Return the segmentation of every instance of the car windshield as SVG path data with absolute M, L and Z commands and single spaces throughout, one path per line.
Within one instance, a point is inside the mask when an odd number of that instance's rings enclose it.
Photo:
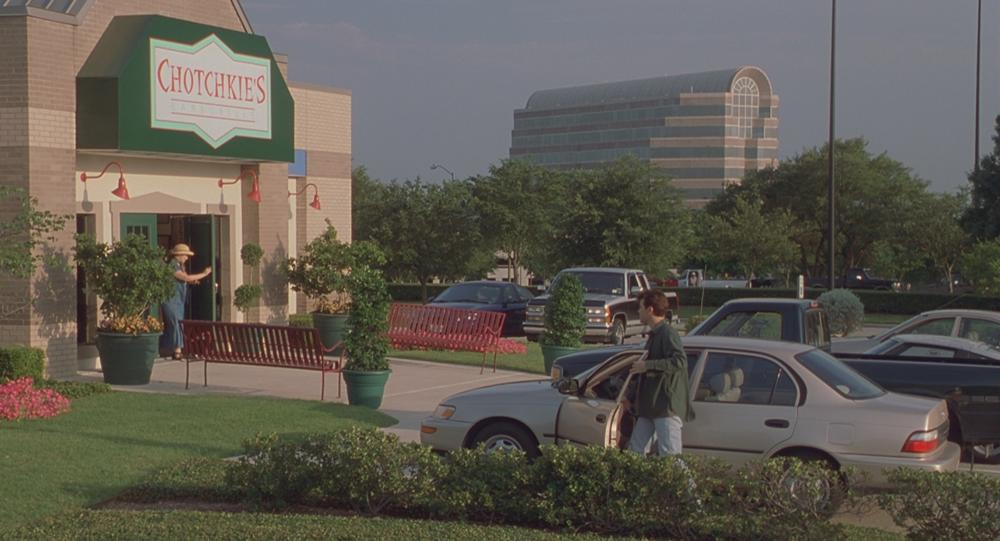
M 866 378 L 836 358 L 820 350 L 814 349 L 796 356 L 801 364 L 826 384 L 848 399 L 868 399 L 880 396 L 886 393 L 881 387 Z
M 559 275 L 553 283 L 553 287 L 563 274 L 572 274 L 579 278 L 586 293 L 609 295 L 624 295 L 624 275 L 620 273 L 606 272 L 567 272 Z
M 447 289 L 435 298 L 433 302 L 469 302 L 485 304 L 492 304 L 499 303 L 502 298 L 503 285 L 481 284 L 458 284 Z

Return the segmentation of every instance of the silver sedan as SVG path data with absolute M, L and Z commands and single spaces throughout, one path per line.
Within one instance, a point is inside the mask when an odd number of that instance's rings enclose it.
M 948 440 L 948 415 L 945 401 L 888 393 L 828 354 L 807 345 L 740 338 L 699 336 L 684 338 L 696 419 L 683 427 L 684 452 L 715 456 L 736 465 L 758 457 L 791 456 L 827 462 L 831 467 L 852 466 L 868 474 L 869 482 L 879 484 L 884 469 L 905 466 L 934 471 L 953 471 L 958 467 L 960 448 Z M 572 378 L 557 381 L 541 380 L 488 386 L 447 397 L 421 425 L 421 442 L 441 451 L 484 444 L 489 451 L 519 449 L 536 456 L 540 444 L 602 445 L 624 449 L 633 420 L 624 399 L 635 390 L 628 368 L 645 354 L 641 349 L 610 354 L 608 360 Z
M 895 336 L 911 334 L 949 336 L 979 341 L 994 346 L 1000 346 L 1000 312 L 980 310 L 958 309 L 947 309 L 924 312 L 895 326 L 880 334 L 867 337 L 836 340 L 830 345 L 834 353 L 862 353 Z

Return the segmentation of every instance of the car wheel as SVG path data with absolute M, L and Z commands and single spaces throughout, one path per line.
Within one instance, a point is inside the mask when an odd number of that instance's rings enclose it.
M 621 345 L 624 341 L 626 332 L 624 319 L 620 318 L 616 318 L 613 323 L 608 336 L 609 341 L 614 345 Z
M 994 445 L 990 446 L 984 445 L 976 445 L 971 447 L 972 458 L 976 463 L 993 464 L 1000 464 L 1000 445 Z
M 501 452 L 522 451 L 529 457 L 537 457 L 539 453 L 538 447 L 530 433 L 518 425 L 508 422 L 497 422 L 487 425 L 479 430 L 471 443 L 475 447 L 483 444 L 486 453 Z
M 782 480 L 790 493 L 793 501 L 802 506 L 817 510 L 822 515 L 828 517 L 833 515 L 839 507 L 845 496 L 846 484 L 846 479 L 843 475 L 831 476 L 825 476 L 821 479 L 797 477 L 790 470 Z M 832 471 L 838 471 L 836 465 L 823 455 L 806 451 L 799 451 L 783 455 L 790 458 L 796 458 L 806 463 L 817 463 L 827 467 Z

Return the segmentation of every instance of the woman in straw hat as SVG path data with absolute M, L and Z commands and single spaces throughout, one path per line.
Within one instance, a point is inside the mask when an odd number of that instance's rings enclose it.
M 176 280 L 174 295 L 163 304 L 163 312 L 166 325 L 165 327 L 164 340 L 168 348 L 173 348 L 173 359 L 181 359 L 183 344 L 183 336 L 178 322 L 184 317 L 184 308 L 188 283 L 196 284 L 211 273 L 211 267 L 207 267 L 199 274 L 189 274 L 185 272 L 184 265 L 194 253 L 187 244 L 180 243 L 175 245 L 170 252 L 171 258 L 169 264 Z

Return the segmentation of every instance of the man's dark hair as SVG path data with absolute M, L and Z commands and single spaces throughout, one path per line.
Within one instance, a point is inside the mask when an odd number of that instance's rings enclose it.
M 641 292 L 638 298 L 643 307 L 652 307 L 654 314 L 659 317 L 664 317 L 667 315 L 669 308 L 669 302 L 665 294 L 659 290 L 649 290 Z

